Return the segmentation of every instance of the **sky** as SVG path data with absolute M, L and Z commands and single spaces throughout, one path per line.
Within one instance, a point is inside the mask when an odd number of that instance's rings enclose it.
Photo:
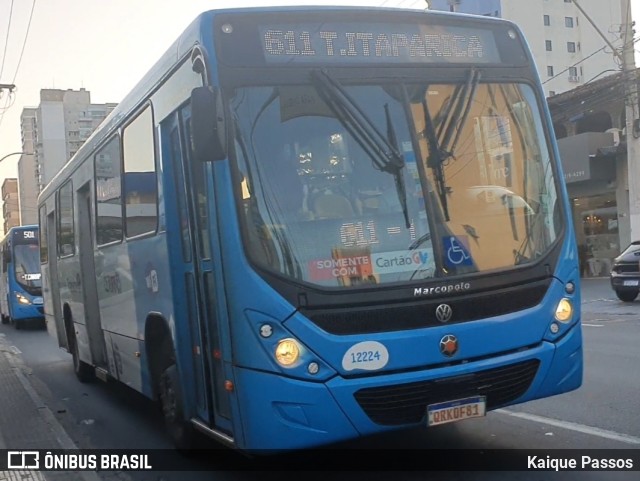
M 6 89 L 0 97 L 0 157 L 21 150 L 20 115 L 24 107 L 38 107 L 40 88 L 79 89 L 83 87 L 90 91 L 92 103 L 120 102 L 193 19 L 201 12 L 214 8 L 297 4 L 378 6 L 416 8 L 426 8 L 426 0 L 87 0 L 0 0 L 0 83 L 17 85 L 9 107 L 4 108 L 8 99 Z M 0 162 L 0 186 L 5 178 L 17 177 L 17 162 L 20 156 L 14 155 Z M 633 18 L 640 18 L 640 0 L 631 0 Z

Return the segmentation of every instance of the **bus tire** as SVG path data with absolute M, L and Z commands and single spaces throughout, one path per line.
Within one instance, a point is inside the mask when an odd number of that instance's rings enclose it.
M 94 379 L 95 373 L 93 367 L 81 360 L 80 361 L 78 347 L 76 339 L 75 334 L 72 327 L 70 334 L 69 344 L 70 343 L 74 372 L 78 380 L 82 383 L 86 383 L 90 382 Z
M 193 426 L 184 418 L 184 410 L 183 397 L 176 365 L 172 364 L 163 371 L 159 380 L 159 397 L 166 428 L 176 448 L 180 451 L 187 451 L 193 448 L 195 434 Z
M 10 320 L 8 316 L 4 314 L 1 315 L 1 320 L 2 324 L 8 324 Z

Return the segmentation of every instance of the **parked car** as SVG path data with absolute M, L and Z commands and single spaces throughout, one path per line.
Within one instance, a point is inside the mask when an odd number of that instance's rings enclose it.
M 640 241 L 634 241 L 617 257 L 614 260 L 610 275 L 611 286 L 619 299 L 625 302 L 634 302 L 640 291 Z

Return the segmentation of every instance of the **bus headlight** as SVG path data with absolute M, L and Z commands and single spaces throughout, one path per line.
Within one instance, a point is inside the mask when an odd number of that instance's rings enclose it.
M 570 300 L 566 298 L 562 298 L 559 302 L 555 312 L 555 319 L 561 322 L 566 323 L 570 321 L 572 317 L 573 312 L 573 308 Z
M 301 351 L 299 343 L 295 339 L 289 338 L 279 340 L 275 352 L 275 358 L 280 365 L 284 367 L 291 367 L 296 364 L 300 356 L 300 351 Z
M 19 303 L 22 304 L 28 305 L 31 304 L 31 301 L 26 297 L 19 293 L 16 293 L 16 297 Z

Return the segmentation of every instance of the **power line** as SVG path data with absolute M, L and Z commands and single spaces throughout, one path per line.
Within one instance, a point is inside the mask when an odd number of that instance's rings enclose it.
M 12 83 L 14 83 L 18 73 L 25 49 L 30 30 L 30 26 L 32 21 L 34 11 L 36 3 L 36 0 L 33 1 L 30 14 L 24 39 L 16 69 L 13 79 Z
M 30 26 L 32 21 L 34 10 L 35 10 L 36 0 L 33 1 L 26 31 L 17 66 L 14 74 L 12 83 L 15 83 L 21 63 L 25 49 L 30 30 Z M 0 127 L 2 124 L 5 112 L 15 103 L 15 94 L 12 95 L 13 91 L 10 91 L 9 95 L 5 103 L 4 107 L 0 108 Z M 6 53 L 3 59 L 3 66 L 4 64 L 4 58 L 6 58 Z M 11 105 L 9 105 L 9 100 L 12 100 Z M 6 48 L 8 41 L 5 45 L 5 52 L 6 52 Z M 7 41 L 8 39 L 8 32 L 7 34 Z M 12 1 L 12 8 L 13 6 L 13 0 Z M 1 76 L 1 69 L 0 74 Z
M 559 76 L 568 71 L 572 68 L 578 65 L 603 50 L 608 46 L 604 45 L 599 49 L 570 66 L 553 76 L 542 82 L 543 85 Z
M 5 61 L 6 61 L 8 43 L 11 25 L 12 17 L 13 10 L 14 0 L 11 0 L 9 17 L 8 21 L 7 30 L 5 41 L 4 52 L 3 51 L 2 63 L 0 66 L 0 79 L 2 78 L 2 74 L 4 70 Z

